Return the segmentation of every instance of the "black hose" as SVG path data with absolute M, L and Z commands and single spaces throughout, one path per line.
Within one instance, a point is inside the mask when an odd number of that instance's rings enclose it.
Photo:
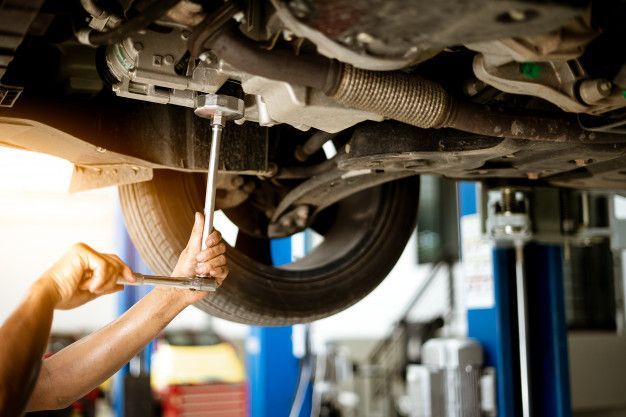
M 296 85 L 306 86 L 326 91 L 332 88 L 337 82 L 337 78 L 341 72 L 341 66 L 338 62 L 319 55 L 294 55 L 293 51 L 287 50 L 262 50 L 256 43 L 242 35 L 237 27 L 231 26 L 205 42 L 204 47 L 212 50 L 220 58 L 239 70 L 271 79 L 283 81 Z
M 88 36 L 88 43 L 94 46 L 115 44 L 122 41 L 134 33 L 147 27 L 158 19 L 170 9 L 177 4 L 180 0 L 157 0 L 138 15 L 126 21 L 110 31 L 104 32 L 91 31 Z

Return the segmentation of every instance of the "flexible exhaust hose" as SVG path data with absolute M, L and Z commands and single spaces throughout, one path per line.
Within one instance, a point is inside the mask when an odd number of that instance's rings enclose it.
M 439 83 L 400 72 L 375 72 L 356 69 L 350 66 L 344 66 L 337 89 L 329 94 L 337 101 L 347 106 L 380 114 L 388 118 L 422 128 L 452 128 L 466 132 L 488 136 L 546 142 L 573 142 L 595 144 L 615 143 L 624 140 L 621 136 L 610 133 L 588 131 L 581 128 L 575 117 L 534 112 L 513 112 L 452 98 Z
M 345 64 L 337 88 L 329 94 L 338 102 L 347 106 L 380 114 L 386 117 L 422 128 L 435 128 L 442 127 L 450 111 L 451 101 L 450 96 L 440 84 L 423 78 L 398 72 L 376 72 L 357 69 Z
M 421 128 L 451 128 L 480 135 L 546 142 L 571 142 L 595 144 L 613 143 L 623 141 L 622 136 L 609 133 L 586 131 L 579 126 L 575 118 L 560 115 L 531 113 L 514 113 L 455 99 L 438 83 L 421 77 L 400 72 L 377 72 L 358 69 L 318 55 L 295 55 L 289 50 L 261 50 L 254 41 L 248 39 L 234 26 L 205 39 L 198 39 L 204 48 L 212 49 L 215 54 L 239 70 L 272 79 L 319 89 L 340 103 L 353 108 L 374 113 Z

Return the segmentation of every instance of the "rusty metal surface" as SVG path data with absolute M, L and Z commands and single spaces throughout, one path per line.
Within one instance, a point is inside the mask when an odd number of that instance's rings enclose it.
M 297 0 L 285 2 L 295 16 L 330 38 L 361 53 L 376 56 L 402 56 L 413 48 L 420 50 L 439 50 L 452 45 L 541 33 L 557 28 L 581 12 L 587 2 L 579 1 L 556 1 L 548 2 L 476 0 L 413 0 L 407 1 L 391 0 Z M 508 17 L 511 10 L 528 15 L 525 21 L 515 21 Z

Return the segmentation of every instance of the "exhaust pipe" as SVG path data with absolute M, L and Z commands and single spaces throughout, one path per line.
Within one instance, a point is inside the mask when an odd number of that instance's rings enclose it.
M 263 50 L 254 42 L 244 36 L 236 26 L 232 25 L 218 32 L 212 31 L 210 36 L 192 36 L 194 43 L 189 45 L 191 52 L 197 54 L 201 47 L 212 50 L 219 57 L 239 70 L 272 79 L 319 89 L 345 106 L 374 113 L 421 128 L 451 128 L 480 135 L 544 142 L 570 142 L 596 144 L 614 143 L 624 141 L 622 137 L 610 133 L 586 131 L 580 127 L 575 118 L 559 115 L 528 113 L 514 113 L 453 98 L 439 83 L 421 77 L 400 72 L 378 72 L 358 69 L 318 55 L 296 55 L 286 50 Z M 201 23 L 196 30 L 200 34 L 208 32 Z

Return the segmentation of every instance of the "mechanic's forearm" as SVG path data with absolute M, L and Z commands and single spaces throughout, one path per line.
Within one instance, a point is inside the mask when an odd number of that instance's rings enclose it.
M 44 361 L 41 374 L 27 408 L 31 410 L 62 408 L 80 398 L 106 380 L 133 357 L 151 340 L 179 313 L 187 306 L 183 298 L 174 290 L 155 288 L 123 315 L 107 326 L 89 335 L 67 347 Z
M 58 300 L 58 295 L 51 284 L 44 280 L 40 280 L 32 286 L 27 297 L 5 322 L 0 328 L 0 338 L 4 346 L 0 350 L 0 416 L 18 416 L 22 414 L 35 384 L 48 341 L 53 315 L 54 306 Z

